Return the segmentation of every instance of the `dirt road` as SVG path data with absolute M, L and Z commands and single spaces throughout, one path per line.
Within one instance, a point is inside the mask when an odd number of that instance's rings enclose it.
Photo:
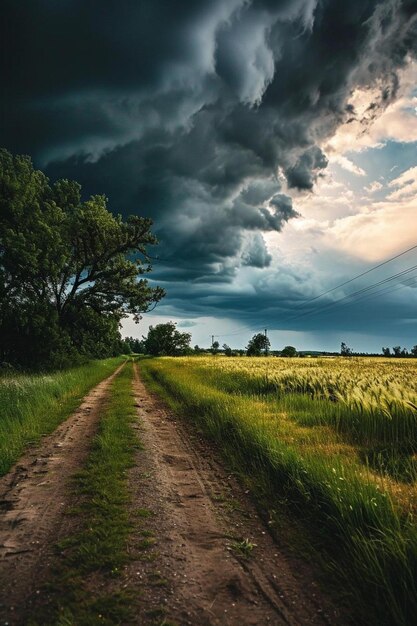
M 270 624 L 276 626 L 347 624 L 322 594 L 307 566 L 275 543 L 244 490 L 226 470 L 211 447 L 190 427 L 178 421 L 160 401 L 147 391 L 135 366 L 134 391 L 138 415 L 135 427 L 143 444 L 128 477 L 132 500 L 129 511 L 133 527 L 128 548 L 130 558 L 120 577 L 110 580 L 108 590 L 102 581 L 98 582 L 100 593 L 127 591 L 134 605 L 133 616 L 128 623 L 132 625 L 250 626 Z M 115 374 L 101 383 L 86 397 L 78 410 L 50 436 L 43 439 L 39 446 L 30 450 L 10 473 L 0 480 L 0 625 L 26 625 L 46 583 L 51 580 L 57 542 L 68 534 L 68 526 L 78 523 L 66 515 L 74 501 L 71 492 L 71 476 L 83 467 Z
M 84 399 L 78 410 L 55 430 L 50 436 L 43 438 L 39 446 L 30 449 L 19 461 L 9 474 L 0 479 L 0 624 L 11 624 L 22 623 L 30 613 L 31 604 L 35 599 L 41 583 L 47 580 L 56 542 L 65 535 L 68 519 L 65 515 L 71 501 L 70 478 L 82 468 L 87 456 L 111 382 L 121 368 L 120 366 L 112 375 L 97 385 Z
M 297 560 L 283 553 L 273 540 L 244 491 L 213 456 L 208 447 L 173 417 L 159 401 L 147 391 L 136 368 L 134 388 L 138 411 L 142 422 L 140 436 L 145 445 L 130 476 L 135 501 L 155 513 L 147 524 L 156 535 L 155 556 L 147 563 L 142 560 L 132 563 L 129 575 L 139 575 L 145 588 L 143 604 L 137 619 L 138 624 L 155 623 L 149 619 L 159 607 L 168 623 L 202 625 L 282 625 L 333 624 L 342 623 L 336 612 L 320 594 L 314 581 Z M 155 580 L 163 580 L 165 585 L 155 585 Z

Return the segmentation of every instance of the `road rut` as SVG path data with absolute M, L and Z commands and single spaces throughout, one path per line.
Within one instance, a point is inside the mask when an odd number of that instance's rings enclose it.
M 100 416 L 111 382 L 123 366 L 120 366 L 112 375 L 100 383 L 86 396 L 78 409 L 50 435 L 43 438 L 39 445 L 30 449 L 19 461 L 9 473 L 0 479 L 0 623 L 18 624 L 25 623 L 32 603 L 36 598 L 42 583 L 48 580 L 51 563 L 54 557 L 54 546 L 66 533 L 68 518 L 64 515 L 71 503 L 70 481 L 72 476 L 83 467 L 91 446 L 92 439 L 97 429 Z
M 143 602 L 135 624 L 156 624 L 149 616 L 156 615 L 150 608 L 158 606 L 168 623 L 197 626 L 243 626 L 271 624 L 279 626 L 342 624 L 343 620 L 329 602 L 322 597 L 313 578 L 306 577 L 299 562 L 283 553 L 273 540 L 244 491 L 203 445 L 191 441 L 188 429 L 156 398 L 147 391 L 136 367 L 134 389 L 140 421 L 140 436 L 144 444 L 130 478 L 136 507 L 149 507 L 154 514 L 150 523 L 155 533 L 154 557 L 147 563 L 139 560 L 130 564 L 128 577 L 138 576 L 145 587 Z M 250 555 L 246 558 L 239 550 L 240 542 L 246 538 L 249 544 Z M 165 580 L 163 588 L 154 586 L 155 580 Z

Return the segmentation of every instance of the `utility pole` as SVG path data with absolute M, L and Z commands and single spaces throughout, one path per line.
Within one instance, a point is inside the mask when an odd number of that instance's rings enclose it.
M 211 347 L 213 347 L 214 341 L 214 335 L 212 335 L 211 338 L 212 338 L 211 341 Z

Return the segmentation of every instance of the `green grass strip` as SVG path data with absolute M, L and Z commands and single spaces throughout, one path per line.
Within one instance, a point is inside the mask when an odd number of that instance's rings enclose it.
M 11 374 L 0 376 L 0 476 L 6 474 L 23 453 L 26 446 L 37 442 L 42 436 L 50 433 L 79 406 L 81 400 L 86 393 L 103 379 L 110 375 L 123 360 L 122 356 L 117 358 L 98 360 L 69 370 L 37 375 Z
M 54 577 L 54 583 L 48 587 L 50 601 L 32 623 L 37 624 L 55 624 L 61 626 L 89 626 L 97 624 L 110 625 L 122 623 L 129 618 L 132 604 L 128 594 L 119 592 L 117 582 L 121 567 L 127 562 L 127 540 L 131 527 L 128 510 L 129 494 L 127 480 L 127 470 L 133 465 L 135 452 L 140 444 L 132 428 L 135 417 L 134 400 L 132 392 L 132 363 L 128 363 L 112 383 L 109 400 L 105 408 L 85 469 L 76 476 L 76 492 L 81 494 L 81 500 L 76 512 L 80 525 L 77 533 L 65 539 L 59 546 L 61 555 L 59 568 Z

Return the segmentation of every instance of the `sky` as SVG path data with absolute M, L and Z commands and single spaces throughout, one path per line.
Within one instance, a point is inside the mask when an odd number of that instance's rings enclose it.
M 267 328 L 273 350 L 291 344 L 302 350 L 339 350 L 342 340 L 357 351 L 380 351 L 382 346 L 417 345 L 417 248 L 401 254 L 417 244 L 417 0 L 90 0 L 2 0 L 0 26 L 2 90 L 0 96 L 0 145 L 16 153 L 28 154 L 52 178 L 71 178 L 81 182 L 85 195 L 104 192 L 114 213 L 150 216 L 160 243 L 150 253 L 153 257 L 152 281 L 166 289 L 166 298 L 138 324 L 125 319 L 123 334 L 142 337 L 150 325 L 174 320 L 180 329 L 192 333 L 192 345 L 209 346 L 212 337 L 233 347 L 244 347 L 252 335 Z M 347 284 L 342 284 L 399 254 L 396 259 Z

